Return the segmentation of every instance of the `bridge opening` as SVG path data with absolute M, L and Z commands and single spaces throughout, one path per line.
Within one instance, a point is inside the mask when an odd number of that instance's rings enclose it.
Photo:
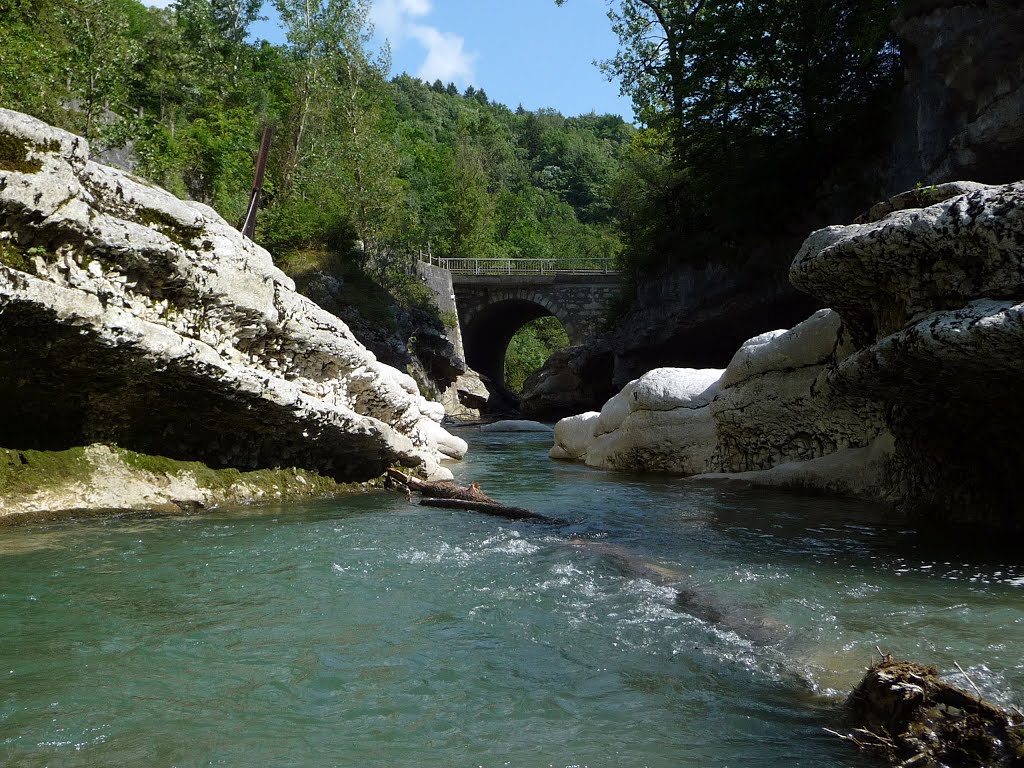
M 514 393 L 521 394 L 526 379 L 543 365 L 554 352 L 569 346 L 568 336 L 563 326 L 554 316 L 547 316 L 532 321 L 523 326 L 513 336 L 505 353 L 504 372 L 505 386 Z
M 526 377 L 543 364 L 554 349 L 569 345 L 569 337 L 561 322 L 546 307 L 528 300 L 510 299 L 490 304 L 481 309 L 463 329 L 463 337 L 466 359 L 470 367 L 487 377 L 492 383 L 501 385 L 511 392 L 518 394 Z

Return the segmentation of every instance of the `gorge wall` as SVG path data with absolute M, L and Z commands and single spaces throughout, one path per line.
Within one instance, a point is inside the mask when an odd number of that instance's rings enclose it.
M 1023 530 L 1017 481 L 1024 469 L 1024 456 L 1014 448 L 1024 421 L 1019 389 L 1024 363 L 1024 181 L 999 187 L 957 182 L 899 196 L 875 208 L 866 222 L 820 229 L 807 239 L 789 269 L 793 283 L 833 309 L 820 310 L 790 330 L 773 330 L 747 340 L 723 369 L 658 368 L 631 382 L 600 409 L 558 422 L 552 458 L 581 460 L 592 466 L 628 471 L 656 471 L 820 490 L 889 502 L 913 516 L 938 521 Z
M 788 264 L 807 232 L 835 222 L 851 220 L 874 202 L 908 189 L 965 178 L 994 185 L 1024 178 L 1024 6 L 999 0 L 918 0 L 906 4 L 894 25 L 904 59 L 904 84 L 894 110 L 886 151 L 862 169 L 861 178 L 823 182 L 821 200 L 797 222 L 784 223 L 785 236 L 766 234 L 766 243 L 742 266 L 684 265 L 640 281 L 632 308 L 618 323 L 616 330 L 590 345 L 556 356 L 523 387 L 522 410 L 530 418 L 555 418 L 598 407 L 627 382 L 658 366 L 724 367 L 741 341 L 771 328 L 792 326 L 822 304 L 793 287 L 786 275 Z

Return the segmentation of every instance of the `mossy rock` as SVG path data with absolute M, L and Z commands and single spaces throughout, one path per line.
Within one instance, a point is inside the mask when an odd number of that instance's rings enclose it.
M 42 163 L 38 160 L 29 158 L 29 151 L 36 147 L 32 143 L 21 137 L 6 132 L 0 131 L 0 170 L 11 171 L 22 173 L 38 173 L 42 167 Z M 41 149 L 49 149 L 49 145 Z
M 26 272 L 32 272 L 30 261 L 27 259 L 23 250 L 10 241 L 0 241 L 0 264 L 19 271 Z
M 172 216 L 162 211 L 151 208 L 142 208 L 138 213 L 139 219 L 148 226 L 158 231 L 183 248 L 191 248 L 193 240 L 201 233 L 201 227 L 189 226 L 183 224 Z
M 0 449 L 0 497 L 27 495 L 46 488 L 88 481 L 94 472 L 94 467 L 88 459 L 84 447 L 76 447 L 63 451 L 45 451 Z
M 341 483 L 308 470 L 290 468 L 241 471 L 231 468 L 213 469 L 200 462 L 182 461 L 138 453 L 113 446 L 96 445 L 59 451 L 45 451 L 0 449 L 0 509 L 29 513 L 28 518 L 23 514 L 0 515 L 0 525 L 69 514 L 74 515 L 124 511 L 158 511 L 163 507 L 183 511 L 221 504 L 240 504 L 263 500 L 294 500 L 335 496 L 383 486 L 384 478 L 366 483 Z M 129 477 L 148 490 L 137 497 L 127 497 L 119 509 L 92 508 L 88 493 L 105 484 L 111 488 L 119 487 Z M 170 479 L 178 480 L 177 491 L 185 490 L 185 501 L 172 495 Z M 69 506 L 68 497 L 76 498 Z
M 114 452 L 127 467 L 159 476 L 190 476 L 199 488 L 225 494 L 233 489 L 244 487 L 270 495 L 293 497 L 325 496 L 355 490 L 362 490 L 362 484 L 342 484 L 311 471 L 292 468 L 284 469 L 264 469 L 244 472 L 233 468 L 213 469 L 200 462 L 178 460 L 138 453 L 120 448 L 112 448 Z

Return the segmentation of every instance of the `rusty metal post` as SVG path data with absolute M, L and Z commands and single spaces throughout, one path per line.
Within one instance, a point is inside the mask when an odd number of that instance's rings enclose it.
M 245 236 L 252 239 L 255 233 L 256 217 L 259 206 L 265 174 L 266 165 L 273 133 L 273 128 L 267 127 L 263 130 L 259 152 L 256 161 L 256 166 L 253 184 L 250 197 L 249 206 L 241 232 Z

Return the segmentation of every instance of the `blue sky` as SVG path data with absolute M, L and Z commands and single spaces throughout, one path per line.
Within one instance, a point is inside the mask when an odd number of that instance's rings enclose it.
M 619 96 L 617 83 L 608 82 L 592 61 L 608 58 L 614 54 L 617 42 L 607 18 L 605 0 L 571 0 L 559 8 L 553 0 L 374 0 L 373 18 L 379 39 L 388 38 L 392 47 L 392 75 L 403 71 L 429 81 L 453 81 L 462 89 L 471 84 L 486 91 L 490 99 L 515 107 L 520 104 L 530 110 L 551 106 L 569 116 L 593 112 L 619 114 L 632 121 L 633 113 L 629 99 Z M 284 37 L 271 18 L 255 27 L 254 34 L 277 43 Z

